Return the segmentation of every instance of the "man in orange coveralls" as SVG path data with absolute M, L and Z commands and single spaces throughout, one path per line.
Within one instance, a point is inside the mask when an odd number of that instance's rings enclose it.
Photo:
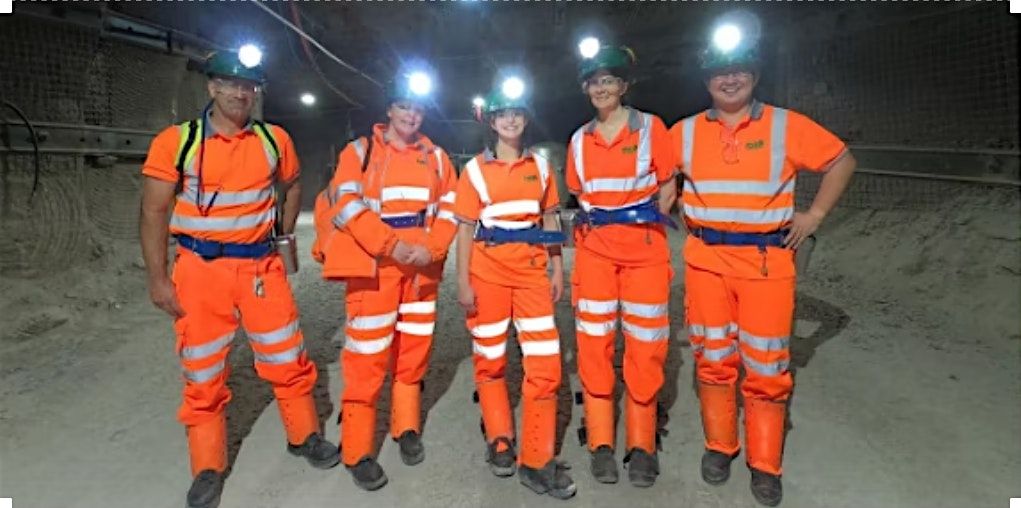
M 175 318 L 176 348 L 183 368 L 184 390 L 178 417 L 187 430 L 193 482 L 187 496 L 188 507 L 217 507 L 227 466 L 225 409 L 231 398 L 226 361 L 238 324 L 244 327 L 254 353 L 256 372 L 273 386 L 291 453 L 305 457 L 315 468 L 331 468 L 339 462 L 337 447 L 322 439 L 311 391 L 318 375 L 305 350 L 296 307 L 280 255 L 272 249 L 274 228 L 287 235 L 293 231 L 300 203 L 299 165 L 290 136 L 280 127 L 252 119 L 250 115 L 265 78 L 261 65 L 251 59 L 252 46 L 239 53 L 216 52 L 206 63 L 211 101 L 201 118 L 167 128 L 154 139 L 144 166 L 140 233 L 152 302 Z M 167 276 L 167 210 L 176 198 L 168 230 L 178 240 L 172 279 Z M 283 217 L 278 217 L 275 187 L 279 181 L 284 190 Z
M 680 121 L 670 130 L 682 162 L 685 182 L 682 193 L 682 215 L 690 232 L 683 251 L 686 264 L 686 316 L 695 360 L 706 448 L 701 469 L 705 482 L 720 485 L 729 478 L 730 464 L 739 451 L 737 417 L 736 385 L 742 365 L 746 374 L 741 386 L 745 412 L 746 459 L 751 472 L 751 490 L 757 501 L 768 506 L 778 505 L 782 498 L 781 467 L 786 407 L 793 383 L 788 367 L 795 289 L 794 250 L 813 232 L 842 195 L 856 164 L 842 141 L 800 113 L 759 102 L 752 97 L 759 73 L 754 18 L 721 21 L 711 46 L 702 53 L 702 67 L 713 106 L 708 110 Z M 799 169 L 825 173 L 818 193 L 806 213 L 794 213 L 795 176 Z

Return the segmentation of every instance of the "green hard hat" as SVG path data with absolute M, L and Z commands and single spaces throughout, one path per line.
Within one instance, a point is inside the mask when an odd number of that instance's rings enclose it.
M 634 65 L 636 60 L 633 52 L 628 47 L 620 47 L 602 46 L 594 57 L 583 59 L 579 65 L 579 72 L 578 76 L 580 81 L 584 81 L 597 71 L 601 69 L 618 69 L 622 68 L 627 69 Z
M 416 72 L 401 73 L 388 83 L 386 88 L 388 104 L 401 101 L 408 101 L 420 104 L 425 105 L 432 94 L 434 86 L 433 77 L 431 74 L 425 71 L 414 71 Z
M 708 72 L 713 70 L 731 67 L 746 67 L 754 71 L 758 69 L 760 63 L 758 51 L 754 46 L 740 46 L 729 51 L 723 51 L 711 45 L 711 46 L 703 50 L 700 56 L 700 65 L 702 70 Z
M 231 51 L 217 51 L 206 60 L 204 71 L 209 76 L 219 76 L 234 77 L 253 81 L 261 84 L 266 82 L 266 76 L 261 63 L 251 67 L 244 65 L 241 61 L 238 53 Z
M 485 98 L 485 103 L 482 109 L 485 114 L 491 114 L 502 110 L 511 109 L 519 109 L 527 111 L 529 106 L 527 98 L 527 93 L 523 90 L 515 97 L 508 96 L 505 92 L 502 84 L 493 89 Z

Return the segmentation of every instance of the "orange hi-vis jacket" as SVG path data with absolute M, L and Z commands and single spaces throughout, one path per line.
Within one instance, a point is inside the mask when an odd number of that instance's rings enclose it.
M 206 136 L 202 142 L 194 142 L 186 157 L 182 176 L 177 169 L 177 160 L 187 133 L 187 124 L 175 125 L 165 129 L 154 138 L 142 171 L 143 175 L 170 182 L 182 182 L 170 222 L 170 233 L 187 235 L 198 239 L 228 243 L 253 243 L 264 241 L 271 236 L 276 217 L 275 181 L 290 182 L 299 177 L 299 163 L 291 138 L 280 126 L 263 124 L 271 133 L 278 150 L 274 150 L 252 122 L 236 134 L 228 136 L 215 131 L 208 116 L 204 119 Z M 201 168 L 202 186 L 201 203 L 199 199 L 199 172 Z
M 528 153 L 517 161 L 509 162 L 498 160 L 489 149 L 466 163 L 458 184 L 454 212 L 459 219 L 466 222 L 478 222 L 484 227 L 495 227 L 505 229 L 526 229 L 542 225 L 542 214 L 556 209 L 559 205 L 558 191 L 551 174 L 548 160 L 540 154 Z M 521 243 L 490 245 L 478 240 L 473 246 L 469 273 L 484 281 L 509 287 L 534 287 L 546 284 L 547 251 L 545 246 Z
M 335 174 L 329 185 L 317 198 L 315 209 L 317 235 L 312 255 L 323 264 L 323 278 L 373 277 L 378 275 L 379 259 L 390 254 L 398 240 L 426 245 L 436 263 L 444 260 L 458 225 L 452 210 L 455 197 L 456 175 L 447 153 L 422 134 L 415 144 L 399 149 L 384 139 L 385 125 L 379 123 L 373 127 L 373 146 L 365 172 L 362 168 L 369 142 L 364 136 L 349 143 L 340 153 Z M 394 229 L 382 220 L 387 218 L 416 215 L 425 212 L 426 227 Z
M 713 109 L 683 119 L 672 127 L 671 134 L 679 151 L 685 180 L 680 201 L 688 228 L 703 227 L 730 232 L 763 233 L 781 230 L 789 225 L 795 210 L 794 194 L 797 170 L 824 171 L 845 152 L 846 146 L 840 139 L 802 114 L 754 101 L 749 116 L 731 129 L 724 124 Z M 708 246 L 690 234 L 685 244 L 685 260 L 693 266 L 721 274 L 753 278 L 794 276 L 792 250 L 771 248 L 764 254 L 754 247 L 716 245 Z
M 606 140 L 596 129 L 596 119 L 586 123 L 573 134 L 567 151 L 566 182 L 568 189 L 577 196 L 581 207 L 587 211 L 594 209 L 611 210 L 629 207 L 655 200 L 661 183 L 667 182 L 676 175 L 677 160 L 669 134 L 662 120 L 654 115 L 628 107 L 628 123 L 613 140 Z M 658 225 L 611 224 L 592 229 L 576 240 L 577 247 L 594 253 L 614 262 L 635 266 L 644 266 L 668 262 L 669 255 L 664 228 Z

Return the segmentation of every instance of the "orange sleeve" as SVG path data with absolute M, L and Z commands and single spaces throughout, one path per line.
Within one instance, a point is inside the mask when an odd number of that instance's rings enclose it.
M 280 156 L 278 167 L 279 174 L 278 178 L 280 182 L 290 183 L 300 176 L 300 166 L 298 156 L 291 137 L 282 127 L 273 124 L 271 127 L 279 150 Z
M 556 181 L 554 177 L 555 168 L 550 163 L 550 170 L 547 176 L 547 180 L 545 183 L 545 192 L 540 204 L 541 208 L 544 212 L 558 208 L 560 204 L 559 192 Z
M 142 168 L 142 175 L 164 181 L 176 182 L 180 179 L 176 166 L 176 161 L 180 140 L 180 126 L 170 126 L 159 133 L 151 142 L 147 156 Z
M 652 121 L 651 146 L 652 150 L 652 162 L 655 168 L 658 183 L 663 183 L 675 177 L 679 163 L 672 139 L 663 121 L 657 116 L 653 116 Z
M 474 222 L 478 220 L 481 210 L 481 200 L 476 190 L 472 184 L 466 170 L 462 170 L 457 183 L 456 198 L 454 208 L 454 212 L 457 218 L 463 222 Z
M 793 111 L 788 111 L 788 119 L 787 134 L 789 140 L 787 144 L 787 156 L 793 163 L 796 168 L 816 172 L 825 172 L 835 160 L 847 150 L 846 144 L 835 135 L 806 116 Z
M 441 149 L 442 171 L 443 179 L 440 186 L 438 209 L 437 216 L 429 233 L 426 246 L 429 250 L 434 261 L 439 261 L 445 258 L 455 235 L 457 231 L 457 224 L 454 214 L 454 208 L 456 201 L 457 180 L 455 169 L 446 152 Z
M 683 168 L 683 161 L 682 157 L 683 151 L 683 119 L 676 122 L 669 130 L 668 134 L 670 139 L 669 144 L 675 150 L 674 152 L 677 158 L 677 167 L 679 172 L 687 171 L 687 168 Z
M 366 252 L 373 256 L 389 255 L 397 242 L 397 237 L 392 228 L 381 220 L 379 216 L 369 208 L 363 199 L 361 166 L 362 161 L 354 147 L 354 142 L 350 142 L 339 154 L 337 167 L 330 184 L 330 191 L 337 199 L 331 210 L 335 227 L 349 233 Z M 363 138 L 362 143 L 368 142 Z
M 573 143 L 569 142 L 566 151 L 565 176 L 566 185 L 570 193 L 577 195 L 581 193 L 581 183 L 577 174 L 573 153 Z

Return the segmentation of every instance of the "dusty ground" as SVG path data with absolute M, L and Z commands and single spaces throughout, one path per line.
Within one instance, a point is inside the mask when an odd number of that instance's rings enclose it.
M 1016 190 L 966 194 L 935 212 L 841 210 L 828 219 L 807 276 L 800 282 L 794 352 L 797 379 L 785 460 L 785 503 L 787 507 L 852 506 L 998 507 L 1021 495 L 1021 363 L 1021 217 Z M 15 507 L 181 507 L 189 482 L 184 434 L 174 418 L 180 388 L 169 320 L 148 304 L 137 246 L 127 241 L 107 244 L 85 264 L 46 277 L 0 279 L 0 497 L 13 497 Z M 563 503 L 531 494 L 514 479 L 496 479 L 485 469 L 476 407 L 471 402 L 470 342 L 453 302 L 453 287 L 444 283 L 433 361 L 426 383 L 426 463 L 412 469 L 401 464 L 394 443 L 383 438 L 380 460 L 392 480 L 382 491 L 367 494 L 354 487 L 344 469 L 317 471 L 285 453 L 282 431 L 267 387 L 253 375 L 251 353 L 239 339 L 232 354 L 234 399 L 229 412 L 232 469 L 223 498 L 223 507 L 356 506 L 555 506 Z M 587 461 L 575 435 L 581 411 L 571 403 L 569 386 L 561 391 L 561 457 L 573 465 L 579 493 L 569 504 L 580 506 L 753 506 L 746 469 L 736 463 L 734 478 L 723 487 L 708 487 L 697 477 L 701 443 L 697 404 L 691 389 L 691 357 L 681 332 L 672 343 L 664 401 L 670 409 L 658 483 L 648 490 L 594 484 L 587 472 Z M 337 357 L 341 346 L 342 288 L 320 281 L 315 265 L 307 258 L 294 281 L 307 342 L 322 375 L 316 395 L 328 437 L 336 440 Z M 564 334 L 565 368 L 576 388 L 570 307 L 561 303 L 557 319 Z M 676 279 L 672 303 L 675 330 L 681 323 L 682 279 Z M 306 224 L 301 231 L 306 245 L 311 231 Z

